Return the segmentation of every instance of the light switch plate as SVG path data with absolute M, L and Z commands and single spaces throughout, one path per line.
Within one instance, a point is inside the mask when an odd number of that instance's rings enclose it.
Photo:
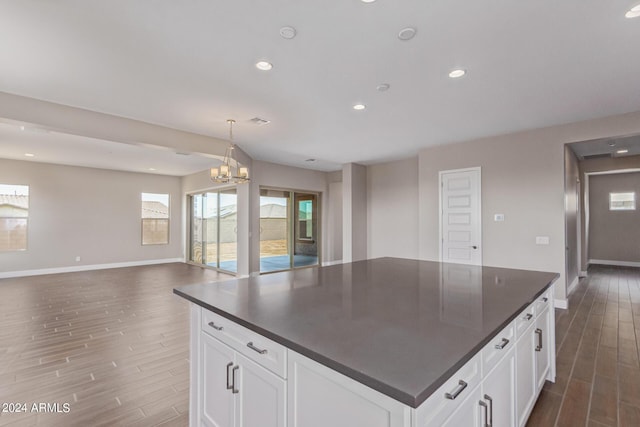
M 548 236 L 537 236 L 536 239 L 536 244 L 539 245 L 549 245 L 549 241 L 550 241 Z
M 495 214 L 494 217 L 494 221 L 496 222 L 500 222 L 504 221 L 504 214 Z

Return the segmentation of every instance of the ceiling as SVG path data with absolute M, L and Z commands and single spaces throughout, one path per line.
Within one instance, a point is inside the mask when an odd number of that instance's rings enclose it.
M 506 1 L 418 0 L 364 2 L 357 0 L 298 1 L 294 0 L 248 1 L 194 0 L 189 2 L 112 0 L 0 1 L 0 91 L 139 120 L 218 138 L 228 137 L 227 118 L 236 118 L 235 142 L 253 158 L 323 170 L 335 170 L 348 161 L 370 164 L 411 156 L 426 147 L 640 110 L 640 55 L 633 54 L 640 36 L 640 18 L 627 19 L 624 14 L 639 1 L 613 0 L 604 2 L 573 0 Z M 397 33 L 407 26 L 417 30 L 412 40 L 400 40 Z M 281 38 L 279 29 L 291 25 L 298 33 L 294 39 Z M 272 71 L 260 71 L 253 65 L 261 59 L 273 63 Z M 459 67 L 468 70 L 463 78 L 449 79 L 448 72 Z M 259 126 L 249 121 L 256 116 L 271 121 Z M 368 107 L 362 111 L 351 109 L 358 102 Z M 376 89 L 382 82 L 391 86 L 384 92 Z M 2 153 L 7 142 L 0 138 Z M 304 161 L 309 158 L 317 159 L 316 164 Z
M 587 141 L 569 144 L 576 155 L 581 159 L 596 157 L 616 157 L 635 156 L 640 155 L 640 135 L 618 138 L 610 138 Z

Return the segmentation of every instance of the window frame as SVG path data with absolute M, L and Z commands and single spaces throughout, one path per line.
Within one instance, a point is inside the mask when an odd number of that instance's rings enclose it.
M 1 185 L 11 186 L 16 187 L 25 187 L 27 194 L 26 193 L 27 201 L 26 216 L 22 217 L 14 216 L 1 216 L 0 214 L 0 219 L 5 220 L 24 220 L 26 229 L 25 234 L 25 242 L 23 248 L 13 249 L 9 248 L 5 249 L 0 246 L 0 253 L 24 252 L 28 251 L 29 245 L 29 234 L 30 198 L 30 185 L 26 184 L 0 184 Z
M 628 192 L 609 192 L 609 211 L 635 211 L 636 209 L 637 201 L 635 192 L 631 192 L 627 191 Z M 613 198 L 618 195 L 631 195 L 632 206 L 628 207 L 622 206 L 617 207 L 613 206 L 614 201 Z M 620 202 L 616 201 L 619 203 L 625 203 L 625 201 Z
M 140 192 L 140 209 L 141 207 L 140 216 L 140 226 L 141 246 L 148 246 L 169 245 L 171 240 L 170 237 L 171 233 L 170 231 L 171 219 L 170 221 L 171 213 L 171 195 L 168 193 L 160 193 Z M 155 218 L 143 217 L 142 211 L 144 202 L 143 198 L 145 194 L 156 196 L 167 196 L 167 218 Z M 148 220 L 159 222 L 166 222 L 166 241 L 161 242 L 157 242 L 145 243 L 145 221 L 150 221 Z

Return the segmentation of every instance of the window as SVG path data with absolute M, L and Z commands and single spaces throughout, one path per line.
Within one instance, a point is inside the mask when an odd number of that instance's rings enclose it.
M 169 243 L 169 194 L 141 193 L 141 200 L 142 236 L 142 245 L 157 245 Z
M 313 200 L 300 200 L 298 208 L 299 234 L 299 240 L 313 240 L 313 219 L 312 215 L 313 209 Z
M 627 192 L 625 193 L 609 193 L 609 210 L 636 210 L 635 196 L 635 192 Z
M 0 251 L 22 251 L 27 249 L 28 210 L 29 208 L 29 186 L 23 185 L 12 185 L 0 184 Z

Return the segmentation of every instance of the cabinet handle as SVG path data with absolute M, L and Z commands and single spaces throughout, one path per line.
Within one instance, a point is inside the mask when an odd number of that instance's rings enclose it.
M 488 407 L 486 403 L 484 401 L 480 400 L 478 403 L 484 410 L 484 427 L 490 427 L 490 425 L 488 423 Z
M 459 380 L 458 384 L 454 390 L 450 394 L 449 392 L 445 393 L 445 398 L 452 400 L 455 400 L 462 391 L 466 388 L 468 384 L 464 381 L 463 380 Z
M 493 401 L 491 397 L 489 395 L 485 394 L 484 397 L 489 403 L 489 419 L 486 426 L 491 427 L 493 426 Z
M 495 349 L 503 350 L 506 346 L 510 342 L 508 339 L 504 338 L 502 338 L 501 343 L 495 345 Z
M 540 328 L 537 328 L 536 327 L 535 332 L 538 336 L 538 344 L 535 349 L 537 352 L 541 351 L 543 347 L 542 336 L 542 332 L 543 332 Z
M 261 349 L 254 346 L 253 342 L 249 342 L 248 344 L 247 342 L 247 347 L 259 353 L 260 354 L 266 354 L 268 350 L 266 349 Z
M 533 315 L 529 313 L 528 312 L 524 318 L 524 319 L 528 321 L 532 319 L 533 317 Z
M 240 390 L 236 389 L 236 372 L 239 368 L 239 365 L 237 365 L 233 367 L 232 372 L 232 393 L 235 394 L 239 393 L 239 391 Z
M 216 326 L 214 322 L 212 321 L 208 323 L 208 325 L 216 330 L 220 331 L 224 329 L 223 328 L 222 326 Z
M 548 300 L 548 298 L 547 297 L 543 297 L 542 300 L 542 301 L 546 303 Z
M 229 369 L 232 365 L 233 367 L 233 362 L 229 362 L 226 366 L 226 389 L 229 390 L 233 387 L 229 382 L 230 375 L 229 374 Z

